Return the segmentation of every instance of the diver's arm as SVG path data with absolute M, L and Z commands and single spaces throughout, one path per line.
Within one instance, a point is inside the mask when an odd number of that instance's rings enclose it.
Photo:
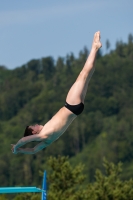
M 17 149 L 15 154 L 19 153 L 28 154 L 34 154 L 35 152 L 34 153 L 34 148 L 19 148 Z
M 17 153 L 30 154 L 34 154 L 41 150 L 49 145 L 50 144 L 48 144 L 44 142 L 41 142 L 38 144 L 33 148 L 18 148 L 16 151 L 16 155 Z
M 41 142 L 34 147 L 34 153 L 36 153 L 41 150 L 45 148 L 50 145 L 50 144 L 44 141 Z
M 39 134 L 34 135 L 21 138 L 16 144 L 17 145 L 14 145 L 13 149 L 14 147 L 14 153 L 17 152 L 17 149 L 22 146 L 30 142 L 35 141 L 42 141 L 42 139 Z
M 41 150 L 45 148 L 55 141 L 56 139 L 55 140 L 51 140 L 47 138 L 45 139 L 44 140 L 44 136 L 41 140 L 43 141 L 38 144 L 33 148 L 18 148 L 16 151 L 16 153 L 30 154 L 34 154 Z
M 50 128 L 47 132 L 45 130 L 45 134 L 43 131 L 43 133 L 41 132 L 38 134 L 33 135 L 21 138 L 17 143 L 16 145 L 12 145 L 12 151 L 14 154 L 21 153 L 32 154 L 36 153 L 44 148 L 48 146 L 52 143 L 57 139 L 58 139 L 59 136 L 56 136 L 53 131 L 54 130 Z M 29 143 L 33 141 L 39 141 L 40 143 L 33 148 L 32 149 L 30 148 L 19 148 L 22 146 L 28 143 Z

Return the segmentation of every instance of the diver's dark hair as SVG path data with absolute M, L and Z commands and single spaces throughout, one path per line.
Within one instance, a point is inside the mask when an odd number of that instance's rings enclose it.
M 32 130 L 28 127 L 30 126 L 26 126 L 25 132 L 24 133 L 24 137 L 28 136 L 33 135 L 32 132 Z

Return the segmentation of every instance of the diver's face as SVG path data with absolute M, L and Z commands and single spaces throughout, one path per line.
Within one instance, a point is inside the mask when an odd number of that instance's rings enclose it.
M 32 130 L 32 134 L 39 134 L 43 127 L 44 126 L 40 125 L 36 124 L 37 125 L 32 125 L 28 127 Z

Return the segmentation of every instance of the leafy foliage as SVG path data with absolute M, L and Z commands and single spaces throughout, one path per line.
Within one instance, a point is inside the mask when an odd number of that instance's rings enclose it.
M 51 172 L 48 179 L 49 187 L 49 191 L 48 198 L 52 200 L 56 200 L 56 199 L 60 200 L 60 199 L 64 200 L 67 198 L 71 199 L 75 199 L 75 197 L 76 196 L 77 196 L 76 198 L 80 198 L 83 194 L 81 194 L 77 193 L 77 188 L 80 189 L 80 185 L 81 185 L 85 178 L 81 173 L 82 169 L 83 169 L 83 165 L 80 164 L 74 168 L 72 168 L 68 160 L 68 157 L 60 157 L 60 156 L 57 158 L 50 157 L 50 158 L 48 162 L 48 167 L 49 165 L 52 169 L 52 174 Z

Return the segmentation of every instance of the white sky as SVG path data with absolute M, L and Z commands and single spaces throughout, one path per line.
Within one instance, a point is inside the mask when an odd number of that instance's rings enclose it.
M 101 30 L 101 40 L 103 44 L 102 52 L 106 53 L 106 41 L 108 38 L 111 44 L 111 49 L 115 49 L 115 44 L 117 40 L 121 40 L 126 43 L 129 33 L 133 33 L 133 0 L 84 0 L 24 0 L 20 1 L 16 0 L 0 0 L 0 65 L 3 65 L 10 69 L 21 66 L 32 59 L 37 59 L 48 56 L 52 56 L 56 60 L 59 56 L 64 57 L 69 53 L 73 52 L 75 56 L 78 56 L 79 51 L 85 46 L 90 50 L 93 35 L 97 30 Z

